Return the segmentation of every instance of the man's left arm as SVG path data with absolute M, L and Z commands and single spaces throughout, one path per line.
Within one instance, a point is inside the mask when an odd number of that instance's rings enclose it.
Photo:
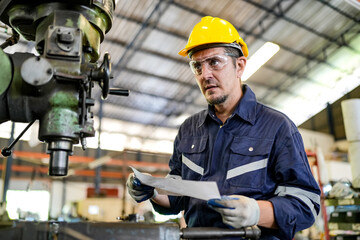
M 276 229 L 278 228 L 274 215 L 274 209 L 272 203 L 269 201 L 262 200 L 258 200 L 257 203 L 259 207 L 260 213 L 259 220 L 257 224 L 259 226 L 265 227 L 267 228 Z
M 292 239 L 296 232 L 310 227 L 314 222 L 320 210 L 320 189 L 312 174 L 308 161 L 301 136 L 297 129 L 294 131 L 289 131 L 285 127 L 280 135 L 286 136 L 278 141 L 277 148 L 275 155 L 276 159 L 274 167 L 274 171 L 277 184 L 277 188 L 275 189 L 274 196 L 266 200 L 271 201 L 274 211 L 274 217 L 278 227 L 277 237 L 281 239 Z
M 273 197 L 265 201 L 256 200 L 248 197 L 237 195 L 228 196 L 215 202 L 226 207 L 215 207 L 214 209 L 222 215 L 224 223 L 236 228 L 250 226 L 255 224 L 266 228 L 279 228 L 276 234 L 281 239 L 291 239 L 295 233 L 312 225 L 319 211 L 320 203 L 320 190 L 311 172 L 303 145 L 301 137 L 299 133 L 295 132 L 283 141 L 278 151 L 276 158 L 275 169 L 276 180 L 278 184 Z

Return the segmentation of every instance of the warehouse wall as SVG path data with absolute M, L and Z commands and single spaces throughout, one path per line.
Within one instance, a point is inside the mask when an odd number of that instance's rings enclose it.
M 56 218 L 61 215 L 61 211 L 63 204 L 65 204 L 81 200 L 86 198 L 87 197 L 87 193 L 86 191 L 89 186 L 90 188 L 90 184 L 86 183 L 72 182 L 52 181 L 51 195 L 50 216 L 52 218 Z
M 299 128 L 299 130 L 303 138 L 305 149 L 312 152 L 316 152 L 318 159 L 320 167 L 321 180 L 323 184 L 332 181 L 347 180 L 352 181 L 351 170 L 350 164 L 345 157 L 337 156 L 335 150 L 347 153 L 348 144 L 345 140 L 336 141 L 332 135 L 325 133 L 312 131 L 310 130 Z M 316 178 L 318 178 L 317 174 L 315 171 Z
M 72 182 L 66 182 L 59 180 L 37 180 L 31 181 L 27 179 L 11 179 L 9 186 L 9 190 L 21 190 L 25 191 L 28 190 L 32 191 L 37 190 L 44 190 L 50 192 L 49 215 L 50 219 L 56 219 L 61 215 L 63 206 L 67 204 L 68 205 L 74 202 L 78 202 L 87 199 L 87 188 L 93 188 L 94 184 L 90 183 Z M 122 199 L 123 193 L 123 186 L 120 184 L 101 184 L 101 188 L 107 188 L 118 189 L 118 197 L 113 199 Z M 129 197 L 131 196 L 126 196 L 128 209 L 128 212 L 132 211 L 133 206 L 136 203 Z M 4 181 L 0 180 L 0 186 L 3 190 L 3 182 Z M 23 201 L 27 201 L 24 198 Z M 122 206 L 119 208 L 122 209 Z
M 334 137 L 332 135 L 320 132 L 317 132 L 306 129 L 299 128 L 299 130 L 302 136 L 304 144 L 306 150 L 311 150 L 309 151 L 315 152 L 317 147 L 320 147 L 325 155 L 326 155 L 332 151 L 335 143 Z

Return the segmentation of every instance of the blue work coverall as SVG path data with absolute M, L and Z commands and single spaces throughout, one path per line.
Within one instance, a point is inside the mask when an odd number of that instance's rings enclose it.
M 223 124 L 216 116 L 211 106 L 187 119 L 180 127 L 179 131 L 174 143 L 174 151 L 169 163 L 170 169 L 169 176 L 179 176 L 185 180 L 208 181 L 216 181 L 221 195 L 242 195 L 259 200 L 267 200 L 273 203 L 275 218 L 279 229 L 275 230 L 262 228 L 261 239 L 292 239 L 296 232 L 309 227 L 313 224 L 320 208 L 320 190 L 311 172 L 300 133 L 292 121 L 285 115 L 256 101 L 255 95 L 247 85 L 243 85 L 243 96 L 231 117 Z M 176 214 L 185 209 L 184 216 L 188 227 L 216 227 L 229 228 L 222 221 L 221 215 L 209 207 L 206 201 L 182 196 L 169 196 L 171 208 L 164 208 L 152 202 L 155 210 L 162 214 Z

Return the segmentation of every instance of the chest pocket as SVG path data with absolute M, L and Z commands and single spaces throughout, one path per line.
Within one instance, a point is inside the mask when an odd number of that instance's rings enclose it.
M 207 144 L 208 137 L 192 137 L 183 139 L 179 145 L 179 149 L 182 153 L 182 178 L 188 180 L 199 180 L 203 174 L 204 170 L 206 155 L 206 151 L 205 151 Z
M 260 139 L 245 137 L 235 137 L 233 142 L 230 147 L 231 151 L 227 174 L 226 179 L 230 185 L 238 187 L 252 188 L 257 189 L 264 185 L 267 174 L 268 159 L 269 157 L 273 141 L 269 139 Z

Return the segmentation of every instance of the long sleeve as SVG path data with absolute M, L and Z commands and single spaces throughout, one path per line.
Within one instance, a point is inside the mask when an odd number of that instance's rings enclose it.
M 275 192 L 275 196 L 269 199 L 272 203 L 274 207 L 275 218 L 279 227 L 279 231 L 276 235 L 281 239 L 292 239 L 292 238 L 296 232 L 309 227 L 313 224 L 320 208 L 320 190 L 311 172 L 300 134 L 297 131 L 288 138 L 279 151 L 277 158 L 275 169 L 276 173 L 276 178 L 279 184 Z

